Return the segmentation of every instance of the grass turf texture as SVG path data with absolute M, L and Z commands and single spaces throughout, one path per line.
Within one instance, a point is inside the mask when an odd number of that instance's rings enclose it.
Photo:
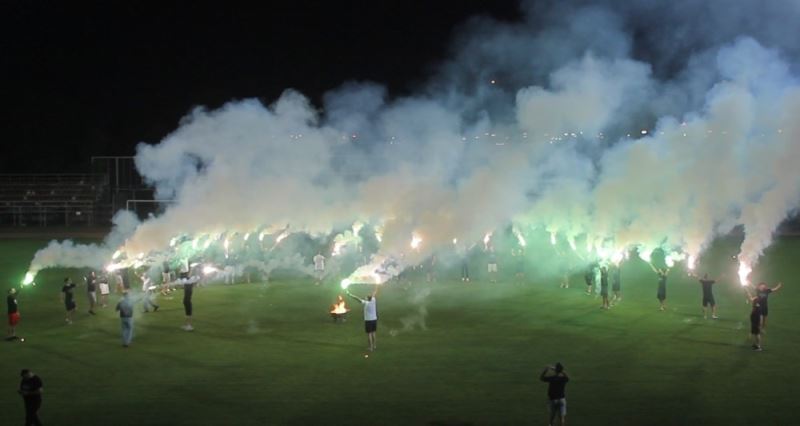
M 17 332 L 27 340 L 0 345 L 0 411 L 3 425 L 23 424 L 23 402 L 15 395 L 20 368 L 30 368 L 41 376 L 46 386 L 41 416 L 48 425 L 261 425 L 265 424 L 430 425 L 501 425 L 546 424 L 546 386 L 537 379 L 544 365 L 563 362 L 572 378 L 567 390 L 570 424 L 661 425 L 696 424 L 795 424 L 794 391 L 799 380 L 800 342 L 796 330 L 800 292 L 790 279 L 797 274 L 798 239 L 776 242 L 753 275 L 773 281 L 783 278 L 787 286 L 771 298 L 770 322 L 762 354 L 749 351 L 749 309 L 735 278 L 734 245 L 722 241 L 700 265 L 728 275 L 715 289 L 721 320 L 702 319 L 700 286 L 676 267 L 668 280 L 668 312 L 657 312 L 655 275 L 636 258 L 623 265 L 623 303 L 607 312 L 599 309 L 600 299 L 585 295 L 581 274 L 573 275 L 570 289 L 558 289 L 558 279 L 516 285 L 507 277 L 494 286 L 482 280 L 462 285 L 454 268 L 449 279 L 431 285 L 388 286 L 379 293 L 378 351 L 367 356 L 360 306 L 347 302 L 354 310 L 344 324 L 333 324 L 326 311 L 340 292 L 337 285 L 314 286 L 312 280 L 286 279 L 264 284 L 204 287 L 195 292 L 195 332 L 182 332 L 181 291 L 171 300 L 160 298 L 161 310 L 145 315 L 137 304 L 134 345 L 121 348 L 118 319 L 110 306 L 91 318 L 86 312 L 85 286 L 75 291 L 79 307 L 74 325 L 65 325 L 59 296 L 60 276 L 71 275 L 77 281 L 80 270 L 44 271 L 36 287 L 23 289 L 19 297 L 22 320 Z M 7 283 L 21 278 L 34 251 L 45 244 L 39 240 L 4 240 L 0 242 L 0 274 Z M 409 300 L 416 290 L 428 286 L 433 289 L 426 301 L 428 329 L 401 332 L 392 337 L 389 331 L 402 329 L 402 319 L 419 311 Z M 365 295 L 369 288 L 354 285 L 353 291 Z

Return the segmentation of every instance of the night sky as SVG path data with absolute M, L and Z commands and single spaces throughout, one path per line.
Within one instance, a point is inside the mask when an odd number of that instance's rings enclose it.
M 520 18 L 516 1 L 464 1 L 442 2 L 374 1 L 354 2 L 262 2 L 258 7 L 230 7 L 228 2 L 202 3 L 78 2 L 47 2 L 22 0 L 0 2 L 0 91 L 2 102 L 2 133 L 4 152 L 1 158 L 2 173 L 87 172 L 91 155 L 133 155 L 136 142 L 156 142 L 177 127 L 179 119 L 198 104 L 214 108 L 230 100 L 256 97 L 267 103 L 275 100 L 285 88 L 295 88 L 310 97 L 318 106 L 322 93 L 350 80 L 372 80 L 386 85 L 392 95 L 403 95 L 425 80 L 440 61 L 445 60 L 455 30 L 473 15 L 486 15 L 509 22 Z

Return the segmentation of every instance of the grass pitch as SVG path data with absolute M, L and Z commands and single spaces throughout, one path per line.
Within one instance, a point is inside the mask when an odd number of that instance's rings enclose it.
M 546 424 L 546 386 L 537 380 L 543 366 L 561 360 L 572 378 L 567 390 L 570 425 L 797 424 L 794 395 L 800 380 L 800 339 L 798 333 L 800 292 L 792 278 L 797 275 L 800 240 L 777 241 L 754 273 L 755 279 L 784 280 L 784 289 L 771 297 L 770 321 L 762 354 L 749 351 L 748 307 L 735 278 L 734 246 L 722 241 L 700 265 L 728 275 L 715 289 L 721 320 L 702 319 L 700 286 L 675 267 L 668 282 L 668 312 L 657 311 L 655 276 L 643 262 L 634 259 L 623 265 L 623 302 L 609 311 L 600 311 L 600 300 L 585 294 L 580 274 L 573 276 L 570 289 L 558 289 L 558 281 L 530 280 L 522 285 L 505 276 L 495 285 L 480 279 L 467 285 L 455 280 L 458 271 L 441 272 L 437 284 L 387 285 L 378 296 L 379 322 L 377 352 L 367 353 L 360 306 L 347 302 L 354 310 L 344 324 L 334 324 L 327 312 L 340 290 L 334 283 L 316 287 L 311 280 L 277 279 L 270 283 L 204 286 L 194 294 L 196 332 L 182 332 L 183 314 L 180 291 L 171 299 L 160 298 L 161 310 L 144 315 L 137 305 L 134 345 L 121 348 L 118 318 L 110 307 L 88 316 L 83 286 L 75 292 L 79 307 L 74 325 L 65 325 L 59 296 L 61 276 L 81 277 L 77 270 L 44 271 L 36 288 L 25 288 L 18 297 L 22 321 L 17 331 L 26 341 L 0 344 L 0 409 L 3 425 L 23 424 L 23 405 L 15 392 L 20 368 L 32 368 L 44 381 L 43 423 L 50 425 L 499 425 Z M 21 279 L 34 251 L 45 244 L 40 240 L 0 240 L 0 274 L 7 284 Z M 368 288 L 353 286 L 353 292 L 365 294 Z M 425 311 L 425 330 L 419 322 Z

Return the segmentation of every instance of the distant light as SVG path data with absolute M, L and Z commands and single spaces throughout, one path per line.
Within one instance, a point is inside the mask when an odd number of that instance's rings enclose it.
M 491 81 L 490 79 L 490 83 L 494 85 L 495 83 L 496 85 L 496 80 L 492 79 Z
M 641 130 L 641 134 L 643 135 L 647 135 L 648 133 L 648 131 L 646 130 Z

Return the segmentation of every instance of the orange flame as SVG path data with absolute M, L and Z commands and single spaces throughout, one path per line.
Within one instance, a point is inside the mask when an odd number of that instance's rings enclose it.
M 333 314 L 344 314 L 348 312 L 345 302 L 342 296 L 340 295 L 339 295 L 336 302 L 333 304 L 330 313 Z

